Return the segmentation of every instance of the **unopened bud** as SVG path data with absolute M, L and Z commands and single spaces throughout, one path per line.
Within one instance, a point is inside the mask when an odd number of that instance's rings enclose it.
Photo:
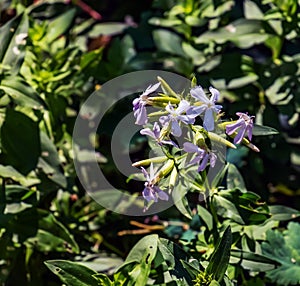
M 151 164 L 152 163 L 162 163 L 166 161 L 167 159 L 168 161 L 168 157 L 164 156 L 158 156 L 160 157 L 155 157 L 139 161 L 132 164 L 133 167 L 147 166 Z
M 176 183 L 178 176 L 178 172 L 176 168 L 173 168 L 171 174 L 170 173 L 169 188 L 169 192 L 170 194 L 173 190 L 176 184 Z
M 169 174 L 172 170 L 174 166 L 174 160 L 169 159 L 166 163 L 160 170 L 157 175 L 153 180 L 152 183 L 155 184 L 162 178 L 163 178 Z

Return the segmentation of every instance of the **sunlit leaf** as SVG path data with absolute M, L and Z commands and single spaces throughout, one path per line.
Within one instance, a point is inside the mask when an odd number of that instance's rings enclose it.
M 55 274 L 59 277 L 61 281 L 67 285 L 78 286 L 95 286 L 99 285 L 97 281 L 93 276 L 98 273 L 78 263 L 73 262 L 64 260 L 49 260 L 44 262 L 47 267 Z

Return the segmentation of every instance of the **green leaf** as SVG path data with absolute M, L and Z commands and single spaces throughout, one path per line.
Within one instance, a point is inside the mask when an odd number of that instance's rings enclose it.
M 59 277 L 61 281 L 67 285 L 74 286 L 97 286 L 99 285 L 97 281 L 93 276 L 97 273 L 90 269 L 78 263 L 68 261 L 64 260 L 49 260 L 44 262 L 47 267 L 55 274 Z
M 5 153 L 8 163 L 17 168 L 22 174 L 26 174 L 30 171 L 36 168 L 39 156 L 41 152 L 41 148 L 39 132 L 38 123 L 34 121 L 23 113 L 7 108 L 6 113 L 5 120 L 1 128 L 1 141 L 4 153 Z
M 177 18 L 168 18 L 166 19 L 162 18 L 154 17 L 149 19 L 149 24 L 158 26 L 167 27 L 174 27 L 174 26 L 182 24 L 182 21 Z
M 210 259 L 209 265 L 207 267 L 205 271 L 208 275 L 212 275 L 212 278 L 219 282 L 221 282 L 225 274 L 226 270 L 227 269 L 230 257 L 230 252 L 232 241 L 232 237 L 231 230 L 230 226 L 228 226 L 223 234 L 223 235 L 218 245 L 215 250 Z
M 140 240 L 138 242 L 131 250 L 126 259 L 123 266 L 128 263 L 137 262 L 135 263 L 140 263 L 147 260 L 149 264 L 154 259 L 157 249 L 158 239 L 158 235 L 156 234 L 152 234 L 154 235 L 150 235 L 146 236 Z
M 184 52 L 182 48 L 182 39 L 176 34 L 167 30 L 160 29 L 156 29 L 158 30 L 153 31 L 153 38 L 158 49 L 158 50 L 174 55 L 178 55 L 184 58 L 186 58 L 186 54 Z
M 209 231 L 212 231 L 213 227 L 213 217 L 211 213 L 206 209 L 200 205 L 197 206 L 198 214 L 199 215 L 201 220 L 205 223 Z
M 200 272 L 201 265 L 196 259 L 188 262 L 184 260 L 181 260 L 181 264 L 182 263 L 184 268 L 188 271 L 189 275 L 194 279 Z
M 246 192 L 247 190 L 242 176 L 237 168 L 234 164 L 230 164 L 229 162 L 228 170 L 227 179 L 226 177 L 227 187 L 229 189 L 233 189 L 237 188 L 242 192 Z
M 254 136 L 262 136 L 278 134 L 280 133 L 275 129 L 271 127 L 258 125 L 256 124 L 254 124 L 253 133 Z
M 47 31 L 44 38 L 43 38 L 47 43 L 51 43 L 64 33 L 70 28 L 76 14 L 76 10 L 77 9 L 73 8 L 68 11 L 64 13 L 63 13 L 57 17 L 48 24 Z
M 10 96 L 13 100 L 13 101 L 21 106 L 25 106 L 30 107 L 34 109 L 41 109 L 46 108 L 46 106 L 44 102 L 38 95 L 34 89 L 30 86 L 22 79 L 19 77 L 5 77 L 0 83 L 0 90 L 2 90 Z
M 114 276 L 115 281 L 119 281 L 121 278 L 129 284 L 125 285 L 146 285 L 151 269 L 152 262 L 156 256 L 158 243 L 158 235 L 154 234 L 155 235 L 149 235 L 143 238 L 132 248 L 125 261 L 119 268 L 117 272 Z
M 252 19 L 263 20 L 264 16 L 264 15 L 260 9 L 257 4 L 250 0 L 245 0 L 244 3 L 244 8 L 245 18 L 248 19 Z
M 262 243 L 262 251 L 264 255 L 280 263 L 281 265 L 275 269 L 269 271 L 265 274 L 270 280 L 278 285 L 299 285 L 300 281 L 300 243 L 299 239 L 300 235 L 300 227 L 299 223 L 291 222 L 288 225 L 288 229 L 281 233 L 277 230 L 271 230 L 267 231 L 267 241 Z
M 96 274 L 92 276 L 99 281 L 101 286 L 113 286 L 115 285 L 114 282 L 111 281 L 107 275 L 100 273 Z
M 0 61 L 1 65 L 10 67 L 10 73 L 15 74 L 18 72 L 23 61 L 25 53 L 25 45 L 22 43 L 18 43 L 17 35 L 24 35 L 24 36 L 28 34 L 28 16 L 25 14 L 21 14 L 8 22 L 0 28 Z
M 271 205 L 273 206 L 269 206 L 269 208 L 271 216 L 271 220 L 273 220 L 284 221 L 294 219 L 300 216 L 300 212 L 297 210 L 281 205 Z
M 269 36 L 269 35 L 264 32 L 263 27 L 263 21 L 251 19 L 246 19 L 242 18 L 237 20 L 226 26 L 218 29 L 214 31 L 210 31 L 206 32 L 195 39 L 195 43 L 199 44 L 202 43 L 208 43 L 212 41 L 217 42 L 215 43 L 221 44 L 225 43 L 229 41 L 233 42 L 236 46 L 243 49 L 252 47 L 253 45 L 261 43 L 265 41 Z
M 56 148 L 52 141 L 50 140 L 44 132 L 40 132 L 41 144 L 41 156 L 39 159 L 38 163 L 38 167 L 42 169 L 49 179 L 53 181 L 59 185 L 65 188 L 67 185 L 67 181 L 64 174 L 61 166 Z
M 183 279 L 188 285 L 192 285 L 192 280 L 190 275 L 183 265 L 182 261 L 189 261 L 190 257 L 186 252 L 173 242 L 163 238 L 160 238 L 158 244 L 159 254 L 162 256 L 166 269 L 164 276 L 171 280 L 166 281 L 164 282 L 176 281 L 179 279 Z
M 101 35 L 112 35 L 110 36 L 116 35 L 122 33 L 125 29 L 129 27 L 129 25 L 125 23 L 109 22 L 105 22 L 107 23 L 100 23 L 93 26 L 91 30 L 88 34 L 89 37 L 98 37 Z
M 184 183 L 184 179 L 180 178 L 176 185 L 175 185 L 173 190 L 172 193 L 172 197 L 176 207 L 184 216 L 190 219 L 192 219 L 192 212 L 189 206 L 187 198 L 185 196 L 188 191 L 188 189 L 185 182 Z
M 219 215 L 225 218 L 229 218 L 238 223 L 244 225 L 245 223 L 241 217 L 234 203 L 227 199 L 223 197 L 218 195 L 214 195 L 212 201 L 215 206 L 214 207 L 217 211 L 218 215 Z
M 63 252 L 70 251 L 77 253 L 79 252 L 79 248 L 73 237 L 69 232 L 65 226 L 61 223 L 49 212 L 42 210 L 38 210 L 38 230 L 35 236 L 27 240 L 26 243 L 30 245 L 34 246 L 42 252 L 57 251 Z
M 237 249 L 232 249 L 231 252 L 230 263 L 234 265 L 239 265 L 245 269 L 248 270 L 252 271 L 263 272 L 268 271 L 275 268 L 276 263 L 277 262 L 263 255 Z

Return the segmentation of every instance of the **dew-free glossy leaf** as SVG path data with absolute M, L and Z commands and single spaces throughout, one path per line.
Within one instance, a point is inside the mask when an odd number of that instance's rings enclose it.
M 22 35 L 26 38 L 28 33 L 28 17 L 25 13 L 19 15 L 15 17 L 0 28 L 0 61 L 1 65 L 8 66 L 10 67 L 10 72 L 15 75 L 19 70 L 24 58 L 25 52 L 25 45 L 18 40 L 17 36 Z
M 205 271 L 208 275 L 212 275 L 213 279 L 214 279 L 219 282 L 221 282 L 225 274 L 226 270 L 227 269 L 230 257 L 230 252 L 232 241 L 232 237 L 231 230 L 230 226 L 228 226 L 223 234 L 221 239 L 210 259 L 209 265 L 207 267 Z
M 32 170 L 36 168 L 39 156 L 40 156 L 41 150 L 40 138 L 39 134 L 38 123 L 34 121 L 23 113 L 7 108 L 6 113 L 5 120 L 1 128 L 1 143 L 8 163 L 15 167 L 23 174 L 28 174 Z
M 73 262 L 64 260 L 49 260 L 44 262 L 47 267 L 56 275 L 60 278 L 61 281 L 67 285 L 74 286 L 95 286 L 99 285 L 97 281 L 93 276 L 98 273 L 78 263 Z

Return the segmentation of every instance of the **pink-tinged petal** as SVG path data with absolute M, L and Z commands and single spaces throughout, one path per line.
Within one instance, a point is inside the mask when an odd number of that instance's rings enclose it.
M 145 129 L 140 130 L 140 134 L 149 136 L 155 139 L 156 139 L 154 132 L 149 128 L 145 128 Z
M 179 146 L 174 142 L 170 140 L 161 140 L 160 142 L 161 144 L 159 145 L 164 144 L 166 144 L 171 145 L 177 148 L 179 148 Z
M 211 153 L 210 156 L 210 166 L 213 168 L 215 165 L 217 160 L 217 156 L 213 153 Z
M 132 103 L 133 105 L 133 110 L 137 110 L 139 108 L 140 104 L 140 98 L 135 98 Z
M 174 136 L 179 137 L 182 135 L 182 131 L 180 127 L 178 122 L 175 120 L 174 119 L 171 123 L 171 132 Z
M 169 122 L 170 121 L 169 116 L 161 116 L 159 119 L 159 121 L 163 127 L 164 126 L 167 125 Z
M 192 153 L 197 153 L 200 151 L 198 150 L 202 150 L 199 147 L 194 144 L 189 142 L 185 142 L 183 145 L 183 149 L 185 152 Z
M 146 201 L 147 200 L 149 202 L 153 200 L 153 201 L 157 202 L 157 198 L 154 193 L 150 187 L 146 187 L 143 191 L 142 194 Z
M 152 162 L 150 165 L 149 178 L 149 182 L 153 182 L 152 181 L 155 177 L 154 169 L 153 164 Z
M 179 115 L 186 112 L 190 107 L 190 106 L 189 102 L 185 100 L 181 100 L 179 104 L 177 109 L 176 110 L 176 114 Z
M 206 110 L 204 117 L 203 127 L 208 131 L 212 131 L 214 128 L 214 118 L 212 108 L 211 110 L 210 108 Z
M 206 95 L 201 86 L 197 86 L 193 88 L 192 88 L 190 92 L 191 96 L 200 101 L 207 104 L 209 103 L 209 100 Z
M 201 162 L 201 163 L 198 168 L 198 172 L 203 171 L 205 169 L 208 162 L 209 156 L 207 153 L 203 158 Z
M 149 181 L 149 175 L 145 168 L 141 167 L 141 170 L 143 174 L 147 181 Z
M 238 112 L 235 114 L 241 118 L 246 119 L 250 117 L 246 114 L 246 113 Z
M 134 112 L 134 116 L 136 117 L 136 121 L 135 124 L 140 125 L 144 125 L 148 122 L 147 113 L 145 106 L 142 106 Z
M 203 154 L 197 156 L 189 162 L 189 165 L 199 164 L 199 163 L 201 160 L 203 156 Z
M 244 125 L 244 121 L 241 119 L 238 120 L 238 121 L 232 124 L 227 125 L 226 128 L 226 132 L 228 135 L 232 135 L 233 133 L 237 131 L 237 129 L 243 126 Z
M 157 138 L 158 139 L 160 135 L 160 127 L 158 123 L 156 121 L 153 126 L 153 131 L 155 138 Z
M 247 131 L 248 137 L 251 142 L 252 138 L 252 134 L 253 124 L 251 124 L 247 126 Z
M 175 111 L 173 106 L 172 106 L 169 102 L 165 108 L 167 112 L 168 111 L 170 113 L 174 113 Z
M 209 87 L 209 91 L 210 91 L 212 95 L 210 99 L 211 102 L 216 102 L 218 99 L 220 94 L 218 90 L 212 87 Z
M 239 144 L 242 140 L 245 134 L 246 128 L 240 128 L 240 129 L 237 135 L 235 136 L 234 141 L 235 144 Z
M 222 105 L 214 105 L 214 110 L 217 114 L 223 107 Z
M 200 106 L 192 107 L 192 109 L 188 111 L 188 115 L 195 115 L 197 116 L 204 112 L 207 108 L 207 106 L 206 105 L 202 105 Z
M 160 81 L 159 83 L 157 83 L 153 85 L 149 85 L 145 91 L 144 91 L 142 95 L 148 95 L 156 91 L 160 85 Z
M 159 198 L 160 199 L 166 201 L 170 198 L 169 197 L 168 194 L 163 191 L 157 187 L 156 186 L 154 187 L 157 194 Z
M 177 118 L 178 120 L 184 122 L 186 124 L 193 124 L 195 121 L 195 116 L 183 115 L 179 115 Z

